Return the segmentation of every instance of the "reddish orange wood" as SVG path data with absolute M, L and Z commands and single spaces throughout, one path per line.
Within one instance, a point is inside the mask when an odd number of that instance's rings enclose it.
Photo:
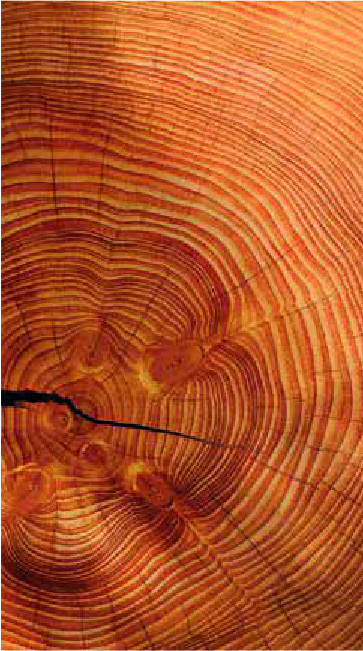
M 241 2 L 21 2 L 2 3 L 3 82 L 2 387 L 57 393 L 71 398 L 79 409 L 97 418 L 127 421 L 180 431 L 219 443 L 219 447 L 171 437 L 94 425 L 52 402 L 2 410 L 2 547 L 3 649 L 358 649 L 363 647 L 363 478 L 363 219 L 362 214 L 363 12 L 361 3 Z

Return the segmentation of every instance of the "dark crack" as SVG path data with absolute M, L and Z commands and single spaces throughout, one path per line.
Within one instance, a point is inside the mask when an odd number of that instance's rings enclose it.
M 23 390 L 17 390 L 1 389 L 1 403 L 2 407 L 24 408 L 27 403 L 47 403 L 51 402 L 68 407 L 71 412 L 89 422 L 98 425 L 126 428 L 179 437 L 207 444 L 221 446 L 219 442 L 202 439 L 198 437 L 171 430 L 154 427 L 141 424 L 99 419 L 91 416 L 77 408 L 70 398 L 63 397 L 56 393 L 49 393 L 36 391 L 27 389 Z

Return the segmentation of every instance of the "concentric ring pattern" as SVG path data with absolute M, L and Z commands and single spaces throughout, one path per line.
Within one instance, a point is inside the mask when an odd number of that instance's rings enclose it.
M 360 3 L 7 2 L 3 4 L 3 308 L 2 387 L 60 393 L 89 415 L 171 429 L 204 438 L 204 443 L 153 433 L 95 425 L 72 414 L 65 406 L 50 403 L 3 410 L 2 475 L 3 648 L 58 649 L 363 648 L 363 478 L 363 219 L 362 215 L 363 15 Z

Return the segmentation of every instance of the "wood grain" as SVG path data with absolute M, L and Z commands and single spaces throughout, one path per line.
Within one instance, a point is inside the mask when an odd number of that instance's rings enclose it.
M 136 422 L 198 436 L 213 445 L 86 422 L 61 405 L 49 403 L 2 410 L 2 548 L 3 648 L 8 649 L 349 649 L 363 646 L 362 479 L 363 431 L 363 219 L 362 214 L 363 12 L 361 3 L 243 2 L 23 2 L 3 2 L 2 387 L 13 390 L 30 389 L 69 397 L 79 409 L 95 418 Z

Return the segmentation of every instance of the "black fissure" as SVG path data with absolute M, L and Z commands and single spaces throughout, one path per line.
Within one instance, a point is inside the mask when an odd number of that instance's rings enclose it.
M 61 405 L 67 406 L 72 413 L 94 424 L 126 428 L 173 436 L 191 440 L 210 445 L 215 445 L 220 446 L 219 442 L 202 439 L 198 437 L 174 431 L 140 424 L 99 419 L 91 416 L 78 409 L 70 398 L 63 397 L 56 393 L 49 393 L 36 391 L 27 389 L 23 390 L 17 390 L 1 389 L 1 403 L 2 407 L 11 407 L 15 408 L 24 406 L 24 403 L 47 403 L 52 402 Z

